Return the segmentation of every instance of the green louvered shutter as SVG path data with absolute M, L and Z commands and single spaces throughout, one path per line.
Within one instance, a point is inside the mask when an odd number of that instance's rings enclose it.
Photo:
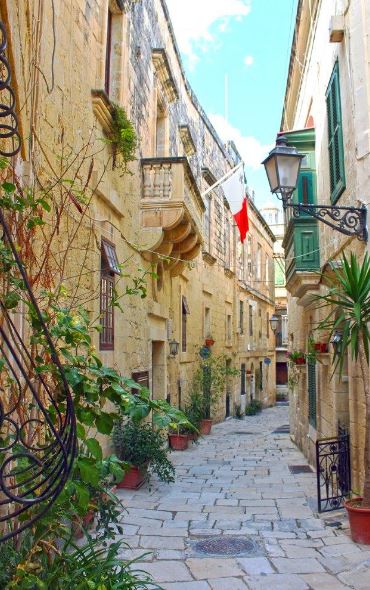
M 311 360 L 308 364 L 308 401 L 309 423 L 316 429 L 317 421 L 317 416 L 316 393 L 316 362 L 311 362 Z
M 342 118 L 341 111 L 340 89 L 339 78 L 339 67 L 337 62 L 334 67 L 327 91 L 326 95 L 328 124 L 329 169 L 330 175 L 330 180 L 331 202 L 335 203 L 345 189 L 344 151 L 343 144 Z

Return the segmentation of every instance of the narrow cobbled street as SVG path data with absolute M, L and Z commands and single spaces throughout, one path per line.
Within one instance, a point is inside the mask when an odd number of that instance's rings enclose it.
M 158 485 L 155 481 L 136 492 L 122 491 L 118 494 L 129 512 L 124 518 L 124 535 L 131 547 L 123 556 L 133 558 L 148 552 L 139 566 L 152 574 L 156 582 L 167 590 L 340 590 L 346 588 L 370 590 L 370 548 L 352 543 L 349 536 L 343 511 L 333 517 L 328 513 L 319 517 L 315 511 L 316 477 L 314 473 L 292 475 L 289 466 L 306 464 L 304 457 L 291 442 L 289 434 L 274 432 L 288 423 L 288 407 L 276 407 L 265 410 L 258 417 L 247 417 L 242 421 L 232 419 L 213 427 L 212 434 L 188 450 L 171 454 L 176 467 L 176 484 Z

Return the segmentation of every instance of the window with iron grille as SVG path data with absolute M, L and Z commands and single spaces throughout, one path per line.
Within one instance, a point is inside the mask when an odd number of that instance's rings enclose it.
M 253 306 L 251 305 L 249 305 L 249 336 L 253 336 Z
M 182 297 L 181 313 L 182 323 L 181 321 L 182 331 L 182 352 L 186 352 L 187 348 L 187 316 L 190 312 L 187 301 L 186 297 Z
M 246 393 L 246 366 L 243 362 L 243 364 L 241 364 L 241 369 L 240 373 L 241 375 L 241 395 L 247 394 Z
M 110 9 L 108 9 L 107 26 L 106 44 L 105 67 L 105 86 L 104 88 L 107 95 L 109 96 L 110 91 L 111 73 L 112 49 L 112 31 L 113 15 Z
M 315 429 L 317 425 L 317 412 L 316 389 L 316 362 L 310 360 L 307 367 L 308 373 L 308 397 L 309 425 L 310 423 Z
M 239 302 L 240 307 L 239 312 L 239 328 L 240 334 L 243 334 L 244 332 L 244 302 L 242 301 Z
M 207 195 L 204 199 L 205 210 L 204 213 L 204 248 L 206 252 L 210 252 L 211 234 L 211 203 L 210 199 Z
M 339 74 L 339 65 L 336 61 L 327 90 L 326 97 L 328 124 L 328 138 L 329 160 L 330 183 L 331 193 L 331 202 L 335 203 L 343 192 L 346 186 L 345 176 L 342 119 Z
M 114 350 L 114 309 L 112 302 L 114 296 L 115 284 L 115 275 L 120 274 L 120 270 L 115 248 L 116 247 L 103 239 L 101 247 L 101 265 L 100 288 L 100 322 L 101 326 L 100 339 L 100 350 Z

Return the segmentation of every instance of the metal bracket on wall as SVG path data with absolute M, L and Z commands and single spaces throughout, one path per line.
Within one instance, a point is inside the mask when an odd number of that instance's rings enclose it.
M 299 218 L 301 214 L 306 214 L 313 217 L 339 232 L 345 235 L 352 236 L 356 236 L 360 241 L 368 241 L 367 217 L 367 207 L 363 206 L 359 208 L 353 207 L 349 207 L 322 205 L 284 203 L 283 207 L 292 209 L 294 218 Z

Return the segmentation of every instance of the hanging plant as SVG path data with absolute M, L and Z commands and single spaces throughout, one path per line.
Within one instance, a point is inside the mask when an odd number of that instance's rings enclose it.
M 124 173 L 133 174 L 129 171 L 128 166 L 129 162 L 136 160 L 136 151 L 138 143 L 136 132 L 132 123 L 128 118 L 125 109 L 116 104 L 112 104 L 112 132 L 109 141 L 112 145 L 114 150 L 114 167 L 120 167 Z

